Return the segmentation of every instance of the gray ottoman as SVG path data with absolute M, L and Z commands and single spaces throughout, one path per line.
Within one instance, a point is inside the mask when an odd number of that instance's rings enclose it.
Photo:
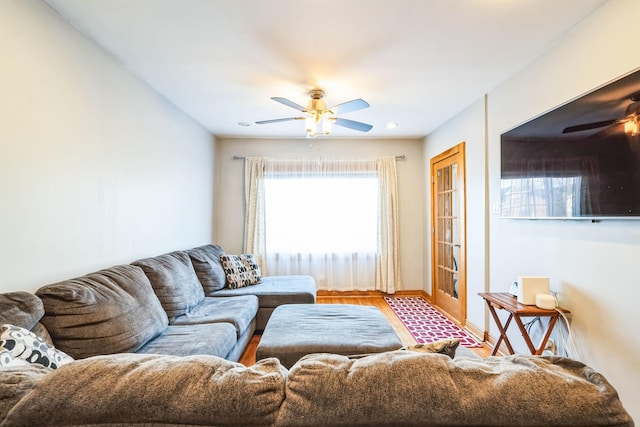
M 401 348 L 402 343 L 384 315 L 376 307 L 344 304 L 289 304 L 277 307 L 269 320 L 256 350 L 256 360 L 272 357 L 278 358 L 283 366 L 289 368 L 305 355 L 313 353 L 331 353 L 345 355 L 353 355 L 384 352 Z

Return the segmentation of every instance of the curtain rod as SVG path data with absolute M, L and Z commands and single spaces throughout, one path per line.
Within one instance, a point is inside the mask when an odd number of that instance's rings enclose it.
M 233 158 L 231 159 L 236 160 L 242 160 L 247 158 L 244 156 L 239 156 L 235 155 L 231 157 Z M 398 160 L 405 160 L 406 158 L 406 156 L 404 155 L 398 155 L 400 156 L 395 156 L 395 159 Z

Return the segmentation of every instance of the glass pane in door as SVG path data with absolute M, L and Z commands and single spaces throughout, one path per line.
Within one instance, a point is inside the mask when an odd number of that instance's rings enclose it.
M 459 253 L 459 239 L 458 220 L 457 213 L 458 209 L 457 190 L 457 166 L 454 162 L 453 164 L 442 168 L 437 173 L 438 178 L 436 187 L 438 192 L 436 199 L 438 208 L 437 219 L 438 235 L 440 238 L 437 244 L 438 257 L 440 261 L 438 268 L 438 286 L 441 291 L 454 298 L 458 298 L 457 285 L 457 277 Z

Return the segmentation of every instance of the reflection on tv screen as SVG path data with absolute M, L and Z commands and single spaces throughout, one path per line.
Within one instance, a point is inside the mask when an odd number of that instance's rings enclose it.
M 501 139 L 501 213 L 503 217 L 528 218 L 640 218 L 640 130 L 637 125 L 640 112 L 640 70 L 616 81 L 502 134 Z

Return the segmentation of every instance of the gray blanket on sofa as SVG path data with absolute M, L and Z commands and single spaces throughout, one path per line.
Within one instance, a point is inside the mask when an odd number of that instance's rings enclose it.
M 274 358 L 265 359 L 249 367 L 212 356 L 183 357 L 133 354 L 102 356 L 76 361 L 49 373 L 37 371 L 35 376 L 15 375 L 19 370 L 0 371 L 0 410 L 4 409 L 6 417 L 0 427 L 33 426 L 147 426 L 530 426 L 616 426 L 633 427 L 633 422 L 622 406 L 615 390 L 604 377 L 583 364 L 569 359 L 526 356 L 481 359 L 451 358 L 444 355 L 394 351 L 357 358 L 330 354 L 315 354 L 304 357 L 288 371 Z M 11 390 L 20 390 L 17 396 L 11 396 Z
M 276 423 L 283 426 L 315 425 L 346 426 L 371 426 L 375 425 L 406 426 L 620 426 L 633 427 L 633 422 L 622 406 L 616 391 L 603 376 L 580 362 L 564 358 L 544 358 L 529 356 L 492 357 L 485 359 L 457 358 L 453 360 L 443 354 L 424 354 L 405 351 L 394 351 L 358 359 L 337 355 L 310 355 L 302 359 L 289 371 L 286 388 L 286 397 Z
M 30 393 L 13 408 L 0 426 L 108 426 L 243 426 L 247 425 L 262 426 L 272 425 L 284 397 L 284 384 L 287 371 L 274 359 L 267 359 L 249 367 L 212 356 L 190 356 L 186 357 L 130 354 L 119 354 L 79 360 L 58 369 L 40 380 Z

